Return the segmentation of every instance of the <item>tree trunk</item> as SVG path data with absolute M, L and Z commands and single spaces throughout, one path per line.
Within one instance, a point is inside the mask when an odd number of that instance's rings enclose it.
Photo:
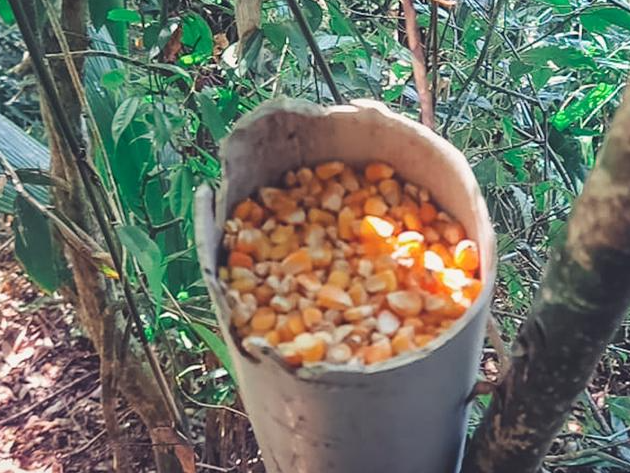
M 106 374 L 104 393 L 114 396 L 117 388 L 148 428 L 153 444 L 165 443 L 164 438 L 169 437 L 169 444 L 177 443 L 169 411 L 141 347 L 132 335 L 126 348 L 123 343 L 126 321 L 117 307 L 120 294 L 111 280 L 107 280 L 85 257 L 66 245 L 65 252 L 71 267 L 74 281 L 74 300 L 80 323 L 101 357 L 102 373 Z M 102 244 L 103 239 L 85 191 L 75 158 L 67 146 L 50 110 L 45 91 L 40 88 L 41 110 L 49 142 L 51 161 L 51 174 L 69 183 L 68 190 L 53 187 L 53 198 L 56 208 Z M 61 8 L 61 23 L 71 50 L 88 50 L 87 21 L 87 2 L 83 0 L 63 0 Z M 64 110 L 77 137 L 81 137 L 81 107 L 63 59 L 56 59 L 49 63 Z M 174 448 L 155 446 L 155 457 L 159 472 L 170 473 L 184 472 L 184 468 L 178 459 L 184 456 Z M 122 470 L 126 470 L 127 455 L 116 434 L 112 434 L 111 417 L 108 421 L 108 430 L 114 444 L 114 464 Z M 60 53 L 59 45 L 49 27 L 44 29 L 41 42 L 48 53 Z M 111 416 L 116 397 L 104 400 L 105 413 Z M 35 8 L 32 2 L 26 2 L 30 11 L 31 29 L 37 30 L 35 23 Z M 83 61 L 80 55 L 75 57 L 75 66 L 82 73 Z
M 561 428 L 574 402 L 587 383 L 609 341 L 623 319 L 630 302 L 630 152 L 630 92 L 629 88 L 600 152 L 597 164 L 591 174 L 569 220 L 566 239 L 551 257 L 536 302 L 513 347 L 513 364 L 506 377 L 496 391 L 482 423 L 475 433 L 464 462 L 463 473 L 534 473 L 538 470 L 554 437 Z

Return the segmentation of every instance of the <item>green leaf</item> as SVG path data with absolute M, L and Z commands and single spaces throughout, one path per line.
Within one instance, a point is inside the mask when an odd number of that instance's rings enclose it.
M 314 32 L 318 29 L 321 24 L 323 16 L 322 10 L 320 6 L 316 1 L 312 0 L 302 0 L 302 4 L 307 21 L 312 32 Z
M 205 326 L 197 323 L 191 323 L 191 327 L 197 334 L 205 344 L 216 356 L 223 365 L 235 382 L 237 382 L 236 373 L 233 366 L 231 358 L 226 345 L 224 341 Z
M 125 70 L 124 68 L 118 68 L 110 71 L 104 74 L 101 79 L 101 82 L 103 86 L 109 89 L 114 90 L 118 88 L 124 84 L 126 79 Z
M 22 182 L 22 183 L 27 184 L 45 186 L 51 186 L 55 184 L 49 172 L 40 169 L 34 168 L 19 168 L 21 169 L 16 169 L 16 173 Z
M 108 11 L 107 15 L 107 19 L 111 21 L 118 22 L 123 22 L 138 23 L 142 20 L 141 16 L 137 11 L 129 9 L 121 8 L 117 8 Z
M 166 267 L 162 265 L 163 261 L 163 254 L 158 246 L 148 235 L 143 229 L 137 226 L 129 225 L 118 227 L 117 232 L 120 239 L 121 243 L 138 262 L 146 277 L 149 288 L 154 297 L 159 308 L 160 306 L 163 292 L 162 281 Z
M 580 21 L 586 30 L 592 33 L 606 34 L 611 27 L 619 27 L 630 32 L 630 12 L 618 7 L 612 6 L 596 8 L 587 10 L 580 15 Z
M 551 122 L 559 131 L 563 131 L 577 121 L 588 116 L 593 111 L 603 103 L 608 100 L 617 89 L 616 85 L 605 83 L 599 83 L 593 88 L 583 97 L 579 100 L 573 101 L 564 109 L 559 111 L 551 118 Z
M 495 185 L 500 187 L 506 184 L 508 175 L 503 166 L 495 157 L 489 157 L 480 162 L 473 167 L 473 171 L 481 187 L 485 187 L 489 185 Z
M 536 0 L 540 3 L 552 6 L 555 12 L 561 14 L 566 14 L 571 12 L 573 8 L 572 8 L 570 0 Z
M 0 18 L 6 25 L 11 25 L 15 23 L 15 18 L 12 10 L 10 5 L 7 0 L 0 0 Z
M 575 47 L 564 47 L 553 45 L 551 46 L 544 46 L 528 50 L 521 55 L 521 59 L 523 63 L 538 67 L 543 66 L 547 66 L 550 61 L 560 68 L 589 68 L 596 69 L 596 64 L 594 59 Z
M 205 19 L 196 13 L 187 13 L 182 20 L 182 44 L 187 46 L 193 48 L 192 52 L 182 63 L 185 65 L 200 64 L 204 62 L 212 56 L 214 44 L 212 32 Z
M 607 396 L 606 402 L 611 413 L 617 417 L 622 420 L 627 424 L 630 425 L 630 397 L 626 396 Z
M 534 87 L 538 90 L 542 89 L 553 75 L 552 69 L 548 67 L 539 67 L 534 69 L 531 73 L 531 77 Z
M 534 70 L 534 66 L 525 63 L 521 61 L 516 60 L 511 62 L 510 63 L 509 68 L 511 79 L 518 80 L 524 75 Z
M 112 135 L 115 146 L 118 142 L 121 135 L 133 120 L 140 102 L 139 97 L 131 97 L 124 100 L 117 109 L 112 120 L 111 131 L 112 129 Z
M 40 211 L 20 195 L 15 198 L 15 219 L 13 223 L 13 229 L 15 236 L 15 255 L 33 281 L 47 293 L 51 293 L 58 289 L 62 282 L 62 262 L 61 253 L 53 238 L 50 223 L 40 212 Z
M 209 89 L 205 88 L 201 93 L 197 94 L 197 100 L 198 100 L 202 117 L 202 122 L 204 125 L 210 132 L 215 142 L 217 142 L 227 134 L 227 126 L 213 97 Z
M 360 32 L 349 19 L 345 16 L 341 10 L 340 2 L 337 0 L 326 0 L 326 2 L 330 16 L 330 26 L 333 31 L 334 32 L 341 36 L 352 36 L 361 43 L 367 55 L 368 62 L 370 61 L 371 55 L 371 49 Z
M 171 186 L 168 195 L 171 210 L 174 216 L 187 217 L 189 213 L 193 199 L 193 188 L 194 186 L 192 170 L 187 166 L 181 166 L 170 175 Z
M 154 108 L 152 116 L 153 120 L 153 128 L 154 138 L 153 142 L 155 149 L 160 150 L 168 143 L 172 133 L 172 126 L 166 114 L 159 108 Z
M 177 65 L 171 64 L 159 63 L 161 64 L 152 64 L 152 68 L 167 71 L 177 76 L 182 78 L 186 83 L 189 87 L 193 84 L 193 80 L 190 74 L 185 70 Z

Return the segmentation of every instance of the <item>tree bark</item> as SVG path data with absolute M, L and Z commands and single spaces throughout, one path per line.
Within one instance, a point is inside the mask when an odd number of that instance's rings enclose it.
M 65 245 L 64 249 L 73 274 L 73 297 L 80 324 L 92 342 L 101 358 L 102 371 L 105 375 L 104 392 L 109 398 L 102 401 L 107 415 L 114 415 L 111 396 L 115 395 L 117 387 L 147 427 L 153 443 L 158 473 L 177 473 L 190 470 L 189 460 L 175 444 L 186 444 L 175 434 L 168 408 L 139 343 L 132 337 L 126 347 L 123 343 L 126 322 L 117 308 L 120 294 L 113 282 L 107 279 L 88 261 L 72 247 Z M 51 159 L 51 174 L 69 184 L 66 188 L 52 187 L 54 205 L 63 214 L 103 245 L 103 238 L 86 194 L 75 158 L 65 142 L 51 113 L 44 91 L 40 88 L 42 115 L 48 137 Z M 71 50 L 88 50 L 87 15 L 87 2 L 83 0 L 63 0 L 61 7 L 61 22 Z M 65 112 L 77 137 L 81 137 L 81 106 L 63 59 L 50 60 L 49 64 Z M 124 469 L 128 462 L 127 455 L 109 418 L 107 424 L 115 452 L 114 464 Z M 50 28 L 43 28 L 41 42 L 47 53 L 58 53 L 60 48 Z M 37 30 L 34 2 L 26 2 L 25 7 L 30 9 L 31 29 Z M 83 60 L 80 55 L 74 59 L 78 71 L 82 74 Z M 168 436 L 170 447 L 162 446 Z
M 534 473 L 538 470 L 554 437 L 561 428 L 574 402 L 587 383 L 609 341 L 621 323 L 630 303 L 630 139 L 630 87 L 599 154 L 597 163 L 576 203 L 569 222 L 565 241 L 552 255 L 531 313 L 521 329 L 513 348 L 513 364 L 506 377 L 497 389 L 481 424 L 475 433 L 464 461 L 463 473 Z

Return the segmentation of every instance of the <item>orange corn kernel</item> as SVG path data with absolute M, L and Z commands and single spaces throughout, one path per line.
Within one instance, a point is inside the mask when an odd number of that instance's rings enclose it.
M 293 275 L 305 272 L 310 272 L 313 268 L 310 252 L 306 249 L 300 249 L 290 254 L 282 261 L 281 266 L 284 273 Z
M 411 350 L 415 348 L 412 336 L 409 336 L 404 330 L 400 330 L 392 339 L 392 348 L 395 355 L 399 355 L 400 354 Z
M 334 225 L 336 220 L 334 215 L 332 213 L 316 208 L 311 208 L 308 213 L 308 220 L 310 223 L 319 224 L 325 227 L 332 225 Z
M 418 231 L 422 230 L 422 223 L 419 214 L 411 211 L 405 211 L 402 218 L 405 226 L 408 230 Z
M 421 318 L 415 317 L 409 317 L 404 319 L 403 323 L 403 327 L 411 327 L 413 330 L 415 334 L 417 334 L 422 333 L 423 329 L 424 329 L 425 325 Z
M 323 315 L 322 311 L 315 307 L 308 307 L 302 311 L 302 319 L 305 326 L 309 329 L 311 329 L 319 324 L 323 321 Z
M 273 347 L 277 347 L 280 342 L 280 336 L 277 330 L 271 330 L 265 334 L 265 338 L 268 343 Z
M 344 342 L 329 346 L 326 357 L 326 361 L 336 364 L 340 364 L 345 363 L 351 359 L 352 355 L 352 349 L 346 344 Z
M 469 283 L 469 280 L 464 271 L 460 269 L 452 269 L 448 268 L 441 272 L 438 276 L 439 281 L 451 291 L 459 291 Z
M 453 267 L 454 265 L 453 257 L 451 253 L 446 246 L 441 243 L 434 243 L 429 246 L 429 250 L 439 255 L 443 262 L 446 267 Z
M 255 202 L 252 202 L 251 209 L 249 215 L 249 220 L 253 225 L 255 227 L 259 226 L 262 222 L 265 216 L 265 212 L 263 208 Z
M 343 316 L 345 321 L 350 322 L 356 322 L 373 316 L 375 310 L 372 305 L 360 305 L 362 306 L 353 307 L 348 309 L 344 311 Z
M 363 285 L 359 282 L 357 282 L 352 284 L 348 292 L 355 306 L 361 305 L 366 303 L 368 299 L 368 295 Z
M 456 266 L 467 271 L 476 271 L 479 267 L 479 258 L 478 249 L 476 243 L 470 240 L 465 239 L 458 242 L 454 252 L 454 261 Z
M 260 307 L 254 314 L 250 322 L 250 325 L 253 331 L 257 333 L 263 333 L 273 329 L 276 324 L 276 313 L 269 307 Z
M 388 207 L 381 197 L 376 196 L 374 197 L 369 197 L 365 202 L 363 208 L 365 214 L 370 215 L 374 215 L 380 217 L 384 216 L 388 212 Z
M 293 367 L 297 367 L 302 365 L 302 357 L 293 342 L 289 342 L 285 343 L 282 343 L 277 346 L 281 356 L 287 364 Z
M 308 293 L 313 293 L 318 291 L 322 288 L 322 284 L 315 274 L 311 273 L 304 273 L 297 276 L 296 280 L 298 284 L 301 288 Z
M 343 172 L 345 167 L 343 162 L 337 161 L 333 161 L 318 165 L 315 169 L 315 173 L 319 179 L 326 180 Z
M 302 316 L 299 312 L 295 312 L 288 316 L 287 325 L 289 330 L 292 335 L 295 336 L 305 332 L 306 331 L 306 327 L 303 320 Z
M 266 239 L 264 235 L 261 230 L 257 229 L 244 229 L 239 232 L 236 242 L 235 250 L 245 253 L 249 254 L 253 254 L 258 246 L 262 244 Z
M 230 268 L 237 267 L 242 267 L 250 269 L 253 269 L 254 262 L 251 256 L 245 253 L 236 251 L 232 251 L 228 259 L 228 265 Z
M 451 245 L 455 245 L 457 244 L 466 237 L 466 233 L 463 227 L 460 223 L 456 222 L 446 222 L 441 232 L 444 239 Z
M 295 338 L 293 343 L 301 357 L 303 362 L 314 362 L 321 361 L 324 357 L 326 353 L 326 343 L 320 338 L 308 333 L 302 333 Z
M 390 308 L 398 315 L 402 317 L 411 317 L 419 315 L 423 307 L 423 300 L 421 295 L 414 291 L 398 291 L 394 292 L 391 292 L 385 297 Z
M 271 233 L 269 236 L 271 243 L 275 244 L 275 245 L 288 243 L 291 240 L 295 233 L 294 227 L 290 225 L 278 225 Z
M 346 166 L 343 170 L 340 177 L 340 181 L 344 188 L 349 192 L 353 192 L 357 191 L 360 187 L 359 182 L 352 168 Z
M 359 235 L 363 238 L 371 239 L 376 238 L 384 239 L 392 236 L 395 228 L 393 224 L 386 220 L 375 216 L 366 216 L 361 221 L 359 231 Z
M 392 167 L 384 163 L 370 163 L 365 169 L 365 177 L 368 182 L 374 183 L 384 179 L 388 179 L 392 177 L 394 173 L 394 171 Z
M 328 186 L 324 192 L 321 197 L 321 208 L 328 210 L 335 212 L 339 212 L 343 205 L 343 194 L 345 190 L 339 183 L 333 183 Z
M 382 271 L 371 276 L 365 281 L 365 288 L 369 293 L 384 292 L 391 292 L 397 290 L 397 279 L 394 270 L 388 270 Z
M 422 231 L 426 241 L 429 243 L 435 243 L 440 241 L 440 235 L 436 229 L 430 226 L 425 226 Z
M 392 357 L 393 352 L 391 344 L 389 338 L 385 338 L 366 347 L 365 352 L 365 363 L 369 365 L 379 362 L 385 361 Z
M 348 286 L 350 282 L 350 276 L 347 272 L 339 270 L 333 270 L 330 274 L 328 279 L 327 284 L 333 285 L 345 290 Z
M 428 202 L 421 203 L 418 213 L 421 221 L 425 224 L 429 224 L 435 220 L 437 216 L 437 210 L 434 205 Z
M 481 281 L 477 279 L 470 279 L 467 286 L 463 287 L 463 295 L 472 301 L 476 300 L 476 299 L 483 288 Z
M 262 285 L 258 286 L 254 289 L 253 293 L 259 306 L 267 305 L 271 300 L 275 294 L 275 292 L 267 283 Z
M 255 289 L 257 284 L 255 278 L 244 277 L 242 278 L 237 278 L 233 280 L 230 284 L 230 288 L 235 290 L 241 293 L 247 293 L 251 292 Z
M 246 221 L 249 217 L 251 212 L 253 201 L 250 199 L 246 199 L 238 204 L 235 209 L 233 213 L 233 218 L 237 218 L 242 221 Z
M 325 268 L 329 267 L 332 261 L 333 255 L 332 250 L 326 246 L 321 248 L 309 248 L 309 251 L 313 266 L 316 268 Z
M 415 335 L 414 340 L 415 345 L 419 347 L 423 347 L 427 345 L 429 343 L 435 338 L 433 335 L 425 334 L 421 334 L 419 335 Z
M 392 179 L 386 179 L 379 182 L 378 187 L 379 191 L 389 206 L 396 206 L 400 204 L 401 198 L 401 191 L 400 184 L 396 180 Z
M 346 196 L 345 196 L 343 201 L 345 205 L 351 206 L 356 205 L 360 205 L 362 208 L 364 203 L 370 196 L 368 189 L 359 189 L 359 190 L 352 192 Z
M 317 292 L 317 304 L 328 309 L 343 310 L 352 306 L 353 302 L 347 292 L 337 286 L 326 284 Z
M 288 256 L 291 252 L 291 246 L 288 244 L 279 244 L 281 245 L 276 245 L 272 247 L 270 251 L 269 258 L 274 261 L 278 261 L 282 260 Z
M 347 241 L 354 239 L 354 234 L 352 226 L 352 223 L 355 219 L 355 215 L 350 207 L 344 207 L 340 212 L 338 216 L 338 234 L 339 238 Z

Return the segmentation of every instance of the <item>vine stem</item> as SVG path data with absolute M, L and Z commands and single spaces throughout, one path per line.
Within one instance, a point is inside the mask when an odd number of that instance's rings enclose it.
M 342 104 L 344 101 L 342 96 L 332 76 L 332 73 L 328 64 L 324 58 L 322 53 L 310 28 L 303 13 L 296 0 L 286 0 L 297 22 L 300 29 L 312 52 L 318 68 L 329 88 L 334 99 L 337 104 Z

